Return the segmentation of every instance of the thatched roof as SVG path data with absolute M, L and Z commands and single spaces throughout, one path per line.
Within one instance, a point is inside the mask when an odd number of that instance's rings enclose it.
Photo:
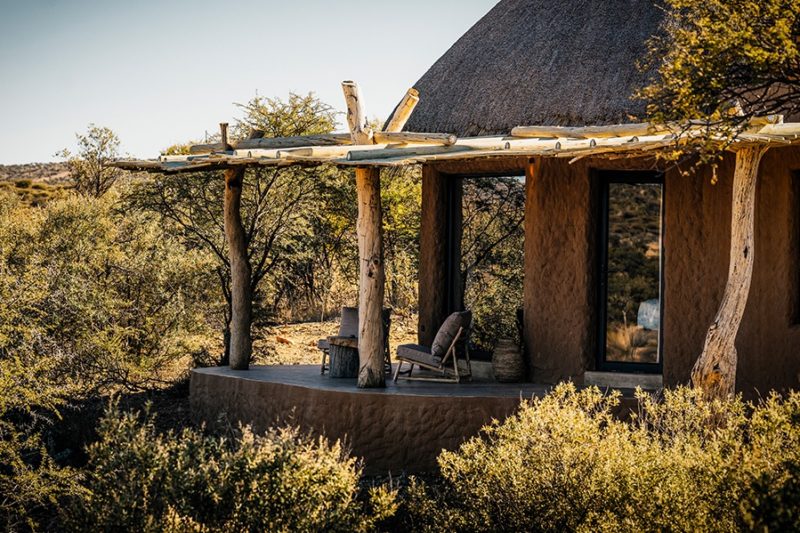
M 646 51 L 645 41 L 658 29 L 663 13 L 656 4 L 657 0 L 502 0 L 454 44 L 414 86 L 420 91 L 420 102 L 406 127 L 408 131 L 448 132 L 463 136 L 498 134 L 523 124 L 578 126 L 629 122 L 644 115 L 644 103 L 631 98 L 633 92 L 644 84 L 647 76 L 638 70 L 637 63 Z

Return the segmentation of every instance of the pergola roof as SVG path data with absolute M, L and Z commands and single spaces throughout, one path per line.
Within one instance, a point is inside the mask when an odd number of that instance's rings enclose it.
M 694 137 L 708 133 L 708 125 L 665 126 L 647 123 L 587 127 L 523 126 L 513 128 L 508 135 L 458 138 L 444 134 L 375 132 L 372 144 L 351 144 L 349 134 L 334 134 L 303 137 L 257 138 L 240 141 L 224 150 L 222 144 L 193 146 L 189 155 L 163 156 L 153 160 L 120 160 L 113 164 L 122 169 L 173 173 L 245 166 L 262 166 L 273 167 L 331 165 L 341 167 L 393 167 L 435 162 L 514 157 L 542 157 L 569 158 L 571 162 L 589 156 L 612 158 L 649 156 L 657 151 L 687 143 Z M 746 130 L 736 136 L 731 145 L 762 143 L 782 145 L 800 142 L 800 123 L 783 123 L 780 115 L 755 119 Z M 731 142 L 720 134 L 719 143 Z

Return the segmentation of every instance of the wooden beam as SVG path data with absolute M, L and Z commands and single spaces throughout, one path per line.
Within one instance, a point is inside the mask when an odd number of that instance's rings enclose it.
M 222 143 L 208 143 L 206 144 L 191 145 L 189 148 L 189 154 L 203 154 L 207 153 L 224 151 L 226 149 Z
M 401 132 L 419 101 L 419 92 L 414 88 L 410 88 L 405 95 L 395 110 L 391 118 L 384 129 L 384 132 Z
M 301 147 L 314 146 L 331 146 L 352 144 L 351 135 L 346 133 L 339 134 L 333 133 L 331 134 L 326 134 L 302 136 L 278 137 L 269 138 L 251 139 L 240 141 L 236 146 L 237 149 L 277 149 Z
M 373 139 L 376 144 L 392 144 L 396 143 L 409 144 L 422 144 L 443 145 L 448 146 L 457 143 L 457 137 L 452 134 L 430 133 L 402 132 L 374 132 Z
M 708 397 L 724 398 L 734 394 L 737 362 L 735 341 L 747 302 L 751 283 L 754 258 L 754 219 L 758 169 L 760 161 L 767 148 L 761 145 L 741 147 L 736 153 L 736 163 L 733 182 L 733 201 L 731 221 L 731 234 L 728 279 L 716 317 L 708 330 L 703 349 L 692 370 L 691 377 L 693 386 L 702 389 Z
M 347 119 L 352 139 L 353 144 L 373 144 L 373 132 L 368 123 L 363 107 L 363 100 L 358 85 L 352 81 L 343 81 L 342 88 L 344 93 L 347 109 Z
M 385 277 L 383 258 L 382 223 L 380 188 L 380 170 L 375 168 L 355 168 L 358 202 L 358 213 L 357 230 L 360 262 L 359 277 L 359 370 L 357 383 L 359 388 L 385 387 L 383 332 L 382 310 L 383 306 Z
M 327 134 L 303 136 L 297 136 L 266 138 L 253 138 L 242 140 L 235 144 L 234 148 L 238 150 L 263 149 L 277 149 L 312 146 L 331 146 L 352 144 L 350 134 Z M 224 146 L 220 143 L 211 143 L 209 144 L 200 144 L 190 146 L 189 150 L 190 154 L 199 154 L 224 151 Z
M 277 157 L 290 158 L 346 158 L 352 149 L 355 148 L 360 152 L 374 152 L 386 148 L 386 144 L 373 144 L 372 145 L 344 146 L 303 147 L 277 151 Z
M 650 135 L 661 133 L 669 133 L 669 129 L 663 126 L 657 126 L 650 123 L 635 123 L 633 124 L 621 124 L 604 126 L 571 127 L 549 126 L 519 126 L 512 129 L 511 135 L 515 137 L 562 138 L 587 138 L 628 137 Z
M 356 161 L 402 157 L 427 156 L 437 154 L 464 152 L 470 151 L 471 147 L 454 145 L 456 146 L 420 146 L 404 148 L 388 148 L 381 150 L 351 150 L 347 155 L 347 160 L 352 161 Z

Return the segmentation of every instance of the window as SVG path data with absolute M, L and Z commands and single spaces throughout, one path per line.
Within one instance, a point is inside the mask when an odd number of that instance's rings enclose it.
M 613 370 L 647 372 L 660 372 L 662 347 L 661 323 L 663 306 L 662 279 L 663 180 L 659 174 L 635 172 L 603 172 L 598 175 L 602 181 L 602 198 L 600 252 L 599 352 L 598 363 L 599 370 Z

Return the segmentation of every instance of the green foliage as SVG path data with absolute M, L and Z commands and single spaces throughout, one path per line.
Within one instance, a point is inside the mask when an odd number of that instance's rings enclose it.
M 120 170 L 110 166 L 109 163 L 118 157 L 119 140 L 116 134 L 108 128 L 90 124 L 85 134 L 76 134 L 79 149 L 77 154 L 73 155 L 67 148 L 55 155 L 66 158 L 74 185 L 76 191 L 85 196 L 100 197 L 109 191 L 121 174 Z
M 655 69 L 656 74 L 651 83 L 638 93 L 649 102 L 647 110 L 652 120 L 664 123 L 702 119 L 708 122 L 710 127 L 730 139 L 743 128 L 752 117 L 777 113 L 794 114 L 800 109 L 798 96 L 800 92 L 800 49 L 797 44 L 800 33 L 800 3 L 793 0 L 666 0 L 667 15 L 662 33 L 651 39 L 649 57 L 646 67 Z M 695 140 L 706 157 L 717 154 L 719 147 L 708 134 Z
M 773 396 L 755 408 L 738 399 L 706 401 L 699 392 L 685 388 L 665 392 L 662 400 L 639 392 L 639 414 L 624 422 L 612 416 L 619 408 L 619 394 L 603 395 L 596 387 L 577 392 L 572 384 L 562 384 L 546 397 L 525 404 L 508 420 L 484 428 L 483 435 L 469 440 L 456 452 L 443 452 L 439 458 L 442 480 L 440 487 L 414 482 L 409 489 L 408 503 L 414 530 L 437 531 L 445 528 L 458 531 L 731 531 L 764 526 L 795 530 L 800 527 L 797 473 L 800 457 L 800 394 L 792 393 L 785 401 Z
M 354 304 L 358 275 L 356 223 L 357 213 L 355 182 L 352 172 L 328 168 L 249 169 L 244 176 L 242 212 L 252 273 L 256 333 L 273 320 L 302 320 L 323 316 L 347 304 Z M 221 328 L 227 332 L 230 319 L 230 279 L 227 249 L 224 239 L 222 213 L 224 188 L 221 175 L 215 171 L 188 175 L 163 175 L 138 183 L 126 198 L 132 207 L 155 214 L 180 237 L 187 246 L 208 250 L 215 259 L 216 275 L 227 305 L 219 311 Z M 407 309 L 416 304 L 417 241 L 419 218 L 420 180 L 418 170 L 403 170 L 384 174 L 382 193 L 384 203 L 388 298 L 390 305 Z M 239 106 L 244 114 L 232 130 L 240 139 L 253 130 L 263 131 L 267 137 L 322 134 L 332 132 L 336 124 L 336 112 L 312 94 L 302 95 L 290 94 L 287 99 L 257 97 Z M 174 146 L 169 152 L 186 151 L 184 146 Z
M 498 338 L 505 337 L 519 341 L 516 320 L 517 309 L 522 306 L 522 290 L 524 267 L 524 230 L 523 226 L 525 198 L 524 181 L 517 177 L 464 179 L 462 202 L 463 224 L 461 266 L 461 280 L 465 307 L 472 310 L 474 318 L 474 329 L 471 340 L 481 349 L 492 351 Z
M 193 351 L 201 348 L 205 325 L 203 313 L 206 307 L 208 260 L 202 252 L 187 252 L 175 238 L 165 233 L 155 220 L 140 213 L 123 214 L 117 211 L 111 194 L 101 199 L 71 197 L 49 203 L 41 210 L 18 203 L 0 210 L 0 355 L 11 358 L 24 354 L 57 360 L 56 369 L 61 376 L 80 381 L 82 395 L 124 387 L 135 389 L 172 379 L 181 360 Z
M 59 418 L 59 409 L 63 406 L 65 399 L 72 391 L 72 383 L 67 380 L 54 379 L 57 361 L 51 358 L 37 358 L 26 352 L 12 356 L 0 351 L 0 457 L 0 530 L 9 531 L 39 529 L 46 510 L 56 507 L 63 498 L 76 495 L 80 492 L 77 473 L 72 469 L 58 467 L 46 448 L 40 430 Z
M 387 305 L 399 310 L 408 310 L 417 307 L 417 295 L 420 223 L 421 215 L 421 172 L 419 168 L 394 168 L 383 170 L 381 174 L 381 196 L 383 219 L 382 223 L 384 242 L 384 260 L 386 268 L 386 295 Z M 351 223 L 355 225 L 355 215 Z M 353 234 L 353 241 L 357 240 Z
M 392 515 L 395 510 L 394 492 L 385 487 L 377 487 L 360 496 L 358 485 L 360 471 L 354 459 L 347 457 L 339 443 L 331 444 L 322 439 L 312 440 L 289 428 L 273 430 L 262 436 L 244 428 L 231 438 L 208 437 L 188 428 L 179 434 L 157 434 L 151 417 L 143 421 L 131 414 L 120 414 L 113 406 L 101 424 L 101 441 L 91 446 L 86 493 L 70 514 L 71 525 L 75 530 L 112 531 L 121 529 L 143 531 L 369 531 L 377 522 Z

